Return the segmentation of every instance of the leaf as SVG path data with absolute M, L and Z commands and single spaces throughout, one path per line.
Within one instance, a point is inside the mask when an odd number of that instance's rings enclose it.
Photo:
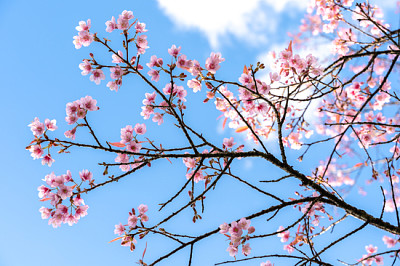
M 227 117 L 226 117 L 223 122 L 222 128 L 223 130 L 225 126 L 227 121 Z
M 243 71 L 244 74 L 248 74 L 248 70 L 245 64 Z
M 125 236 L 122 236 L 118 237 L 108 242 L 109 243 L 111 243 L 118 240 L 123 238 Z
M 358 163 L 353 166 L 356 168 L 362 166 L 364 163 Z
M 119 142 L 115 142 L 113 143 L 109 142 L 110 145 L 117 147 L 125 147 L 125 144 L 123 144 Z
M 247 126 L 243 126 L 238 128 L 234 131 L 238 133 L 248 130 L 247 129 L 249 128 Z
M 142 261 L 143 259 L 147 249 L 147 243 L 146 241 L 146 245 L 142 255 Z
M 287 51 L 293 52 L 292 51 L 292 41 L 290 41 Z
M 51 199 L 49 198 L 44 198 L 39 200 L 42 202 L 47 201 Z

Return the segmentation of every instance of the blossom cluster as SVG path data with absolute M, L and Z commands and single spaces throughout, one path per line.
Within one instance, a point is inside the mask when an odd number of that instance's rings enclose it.
M 86 21 L 88 22 L 82 21 L 79 22 L 79 26 L 76 27 L 77 32 L 78 30 L 78 35 L 73 37 L 74 38 L 73 43 L 74 44 L 76 49 L 80 49 L 83 46 L 87 47 L 88 46 L 94 41 L 94 35 L 89 32 L 89 30 L 91 26 L 91 20 L 89 19 Z
M 387 29 L 391 26 L 383 20 L 383 14 L 381 9 L 377 6 L 364 3 L 357 4 L 354 9 L 351 10 L 352 20 L 358 22 L 359 28 L 354 27 L 350 28 L 348 23 L 342 27 L 340 22 L 344 20 L 342 12 L 345 8 L 351 8 L 353 4 L 354 0 L 345 0 L 341 1 L 327 0 L 321 1 L 317 0 L 315 1 L 311 1 L 308 9 L 308 13 L 302 21 L 302 25 L 300 27 L 300 31 L 303 33 L 309 30 L 313 35 L 317 35 L 322 32 L 329 34 L 336 33 L 336 38 L 333 39 L 331 47 L 332 53 L 343 56 L 348 54 L 351 50 L 352 46 L 357 42 L 357 34 L 353 31 L 361 31 L 364 36 L 375 37 L 379 37 L 383 34 L 382 29 Z
M 118 65 L 121 63 L 126 63 L 126 66 L 131 66 L 135 64 L 137 56 L 145 53 L 148 46 L 147 36 L 141 33 L 147 32 L 146 25 L 136 20 L 132 23 L 130 22 L 134 17 L 132 11 L 124 10 L 119 16 L 118 20 L 116 21 L 114 16 L 112 16 L 111 20 L 106 22 L 106 31 L 111 33 L 115 30 L 122 30 L 126 38 L 129 34 L 128 30 L 135 24 L 135 28 L 134 37 L 128 40 L 126 45 L 132 42 L 135 44 L 137 51 L 136 55 L 132 57 L 129 61 L 125 61 L 122 51 L 115 52 L 111 50 L 112 54 L 112 62 L 117 64 L 116 66 L 105 66 L 97 63 L 92 54 L 90 54 L 92 59 L 84 59 L 82 63 L 78 65 L 82 71 L 82 75 L 86 75 L 91 74 L 90 79 L 98 85 L 100 84 L 101 80 L 105 80 L 105 75 L 102 68 L 110 68 L 110 75 L 113 80 L 107 83 L 107 87 L 118 92 L 118 88 L 122 85 L 122 76 L 126 74 L 125 69 Z M 91 26 L 90 18 L 87 22 L 81 21 L 76 28 L 79 32 L 78 36 L 75 36 L 73 42 L 77 50 L 83 46 L 89 46 L 92 41 L 102 42 L 96 36 L 96 34 L 91 34 L 89 30 Z M 136 69 L 139 70 L 143 69 L 142 65 L 137 64 Z
M 128 125 L 121 129 L 121 139 L 119 143 L 110 143 L 112 145 L 123 148 L 127 151 L 135 153 L 139 153 L 142 148 L 141 141 L 138 141 L 137 136 L 140 135 L 144 135 L 146 132 L 146 125 L 137 123 L 134 127 Z M 115 159 L 115 162 L 121 163 L 120 169 L 125 172 L 136 167 L 137 163 L 128 164 L 132 156 L 125 153 L 119 153 Z
M 45 176 L 46 185 L 42 185 L 38 188 L 40 201 L 49 201 L 52 206 L 51 208 L 41 207 L 39 211 L 41 212 L 42 219 L 49 219 L 49 223 L 55 228 L 61 226 L 62 223 L 67 223 L 71 226 L 79 221 L 79 219 L 87 215 L 88 205 L 86 205 L 80 196 L 81 186 L 86 182 L 93 186 L 93 175 L 90 171 L 86 170 L 79 171 L 80 182 L 73 179 L 70 171 L 68 170 L 66 174 L 56 176 L 53 172 Z M 69 203 L 69 206 L 62 204 L 64 200 Z
M 226 223 L 221 224 L 219 228 L 220 228 L 220 233 L 228 237 L 230 241 L 229 246 L 227 250 L 230 256 L 235 257 L 238 252 L 238 246 L 242 244 L 242 254 L 246 256 L 250 254 L 251 250 L 249 243 L 246 244 L 244 243 L 250 239 L 249 235 L 255 232 L 255 228 L 252 226 L 250 226 L 251 221 L 244 218 L 240 218 L 239 222 L 233 221 L 230 225 Z M 244 230 L 248 231 L 246 235 L 243 236 Z
M 359 261 L 363 262 L 362 263 L 362 265 L 367 265 L 369 266 L 372 265 L 375 261 L 376 265 L 384 265 L 383 258 L 383 256 L 378 255 L 374 255 L 374 253 L 376 253 L 378 249 L 377 247 L 370 244 L 371 245 L 365 246 L 365 248 L 368 254 L 362 256 L 362 257 Z
M 73 102 L 67 103 L 66 108 L 66 115 L 65 121 L 70 125 L 74 124 L 80 119 L 84 119 L 86 116 L 88 111 L 95 111 L 99 109 L 97 105 L 96 107 L 97 101 L 90 96 L 85 96 L 80 99 Z M 69 130 L 64 133 L 65 137 L 70 138 L 74 140 L 76 131 L 79 124 L 78 124 L 71 130 Z
M 122 223 L 115 225 L 114 233 L 118 235 L 123 235 L 111 241 L 121 239 L 121 246 L 129 246 L 132 252 L 135 248 L 135 243 L 138 243 L 134 237 L 134 231 L 138 229 L 138 233 L 143 232 L 139 229 L 144 228 L 144 223 L 148 221 L 149 217 L 145 214 L 148 210 L 147 205 L 142 204 L 138 206 L 138 210 L 139 214 L 137 216 L 134 207 L 129 213 L 128 222 L 126 225 L 122 225 Z M 144 237 L 146 233 L 140 234 L 140 238 Z
M 50 167 L 54 161 L 49 152 L 45 155 L 44 154 L 43 148 L 41 146 L 41 136 L 46 134 L 47 130 L 53 131 L 57 129 L 56 122 L 56 120 L 45 119 L 44 123 L 40 122 L 39 118 L 35 117 L 34 121 L 30 124 L 28 125 L 30 128 L 35 138 L 31 143 L 26 149 L 30 151 L 32 156 L 34 160 L 37 159 L 43 158 L 42 161 L 42 165 L 46 164 Z
M 280 226 L 277 231 L 278 232 L 280 232 L 276 235 L 282 239 L 279 240 L 283 243 L 287 242 L 289 240 L 290 236 L 290 231 L 288 230 L 284 231 L 285 228 L 282 226 Z M 287 244 L 289 245 L 284 245 L 283 249 L 286 250 L 290 253 L 292 253 L 294 250 L 294 246 L 293 248 L 292 244 Z
M 276 129 L 273 128 L 277 120 L 277 111 L 282 116 L 284 112 L 293 116 L 302 110 L 290 104 L 287 106 L 276 103 L 270 93 L 272 89 L 282 86 L 294 85 L 307 80 L 311 77 L 314 78 L 322 73 L 322 69 L 315 57 L 311 55 L 304 58 L 292 53 L 291 43 L 288 48 L 282 51 L 277 55 L 272 51 L 271 56 L 274 62 L 270 65 L 273 72 L 269 72 L 269 81 L 265 82 L 255 78 L 255 71 L 246 67 L 239 78 L 240 85 L 238 91 L 240 96 L 236 97 L 226 86 L 222 86 L 218 89 L 222 97 L 215 97 L 215 105 L 217 110 L 223 112 L 225 119 L 224 123 L 229 120 L 228 127 L 236 129 L 236 132 L 240 132 L 247 131 L 248 138 L 254 140 L 257 144 L 258 140 L 253 133 L 266 138 Z M 294 129 L 292 123 L 287 123 L 286 128 L 290 132 L 282 140 L 284 145 L 294 149 L 299 149 L 302 144 L 300 140 L 304 135 L 308 139 L 314 131 L 306 129 L 306 123 L 300 124 Z M 264 67 L 258 64 L 257 69 L 261 69 Z M 246 120 L 246 124 L 242 120 L 242 116 Z M 251 127 L 252 131 L 247 129 Z

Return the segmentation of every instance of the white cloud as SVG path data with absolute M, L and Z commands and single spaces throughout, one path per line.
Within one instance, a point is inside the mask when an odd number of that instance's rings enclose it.
M 305 9 L 307 4 L 306 0 L 281 0 L 277 1 L 271 0 L 204 0 L 200 1 L 196 0 L 157 0 L 160 7 L 179 29 L 198 30 L 204 34 L 208 39 L 210 44 L 213 48 L 217 48 L 220 44 L 221 38 L 231 35 L 239 39 L 244 40 L 250 44 L 258 44 L 267 42 L 267 33 L 275 31 L 277 27 L 277 14 L 288 9 L 298 8 Z

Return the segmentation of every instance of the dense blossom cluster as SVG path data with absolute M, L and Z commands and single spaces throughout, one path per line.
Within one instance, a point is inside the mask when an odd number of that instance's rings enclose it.
M 299 110 L 292 104 L 288 105 L 282 104 L 272 104 L 276 97 L 273 91 L 279 93 L 276 87 L 300 84 L 312 77 L 314 78 L 322 73 L 322 68 L 318 65 L 317 60 L 314 56 L 309 55 L 305 58 L 301 58 L 298 54 L 293 54 L 291 45 L 277 55 L 271 52 L 271 58 L 274 62 L 270 65 L 273 72 L 269 72 L 269 81 L 265 82 L 255 78 L 250 69 L 245 68 L 239 79 L 241 85 L 238 90 L 240 94 L 238 98 L 225 86 L 220 87 L 219 92 L 222 97 L 215 96 L 215 101 L 216 109 L 224 113 L 225 120 L 231 120 L 228 124 L 230 128 L 234 128 L 238 132 L 247 131 L 248 137 L 256 142 L 260 141 L 254 136 L 253 131 L 259 136 L 269 137 L 271 133 L 275 131 L 274 126 L 277 122 L 278 117 L 283 116 L 285 112 L 294 117 Z M 300 139 L 304 136 L 308 138 L 313 134 L 313 130 L 309 130 L 304 126 L 294 128 L 292 123 L 287 123 L 288 135 L 283 138 L 283 144 L 293 149 L 297 149 L 301 148 L 301 143 Z M 243 121 L 242 117 L 247 120 Z M 252 128 L 252 130 L 247 129 Z
M 134 251 L 135 247 L 135 243 L 137 243 L 136 238 L 135 240 L 134 235 L 139 234 L 139 238 L 141 239 L 149 232 L 145 230 L 144 223 L 148 221 L 149 217 L 145 214 L 148 210 L 148 206 L 143 204 L 142 204 L 137 207 L 139 213 L 137 216 L 134 207 L 131 212 L 129 212 L 128 222 L 126 225 L 122 225 L 122 223 L 115 225 L 114 233 L 121 236 L 111 241 L 121 239 L 121 246 L 129 246 L 131 251 Z
M 79 221 L 79 219 L 87 215 L 87 211 L 89 206 L 85 204 L 83 200 L 80 196 L 81 186 L 86 182 L 93 186 L 93 174 L 87 170 L 83 170 L 79 173 L 80 181 L 73 179 L 70 171 L 68 170 L 66 174 L 56 176 L 53 172 L 45 176 L 46 185 L 42 185 L 38 188 L 40 201 L 49 201 L 52 206 L 51 208 L 43 207 L 40 208 L 42 219 L 49 219 L 49 223 L 55 228 L 60 226 L 63 223 L 67 223 L 71 226 Z
M 230 242 L 227 250 L 230 256 L 235 257 L 237 254 L 239 245 L 242 245 L 242 254 L 246 256 L 250 254 L 251 250 L 249 243 L 245 244 L 250 238 L 249 235 L 255 232 L 255 228 L 252 226 L 250 226 L 251 221 L 245 218 L 241 218 L 238 222 L 234 221 L 230 224 L 224 223 L 220 225 L 220 233 L 228 237 Z M 246 235 L 243 235 L 245 229 L 248 231 Z

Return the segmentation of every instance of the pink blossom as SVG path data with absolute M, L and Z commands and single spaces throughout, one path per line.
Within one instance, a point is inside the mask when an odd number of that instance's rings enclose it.
M 157 125 L 161 125 L 164 121 L 163 120 L 163 115 L 159 113 L 155 112 L 157 113 L 154 113 L 154 115 L 152 119 L 153 122 L 157 122 L 159 124 Z
M 87 211 L 89 207 L 88 205 L 82 205 L 84 206 L 80 206 L 76 208 L 75 213 L 75 218 L 81 218 L 87 215 Z
M 111 20 L 106 22 L 107 23 L 105 23 L 107 27 L 106 26 L 106 31 L 110 33 L 114 30 L 118 28 L 116 23 L 115 18 L 116 17 L 112 16 Z
M 63 200 L 72 196 L 73 192 L 73 188 L 69 186 L 61 185 L 59 185 L 58 191 L 57 195 L 58 194 L 62 199 Z
M 259 265 L 262 266 L 273 266 L 273 264 L 269 261 L 265 261 L 267 262 L 263 262 Z
M 51 190 L 47 187 L 43 185 L 39 186 L 38 189 L 39 193 L 38 194 L 39 198 L 42 198 L 47 197 L 47 196 Z
M 73 204 L 77 206 L 81 205 L 85 205 L 84 202 L 85 201 L 81 198 L 80 197 L 79 193 L 74 199 L 73 197 Z
M 370 254 L 377 252 L 378 249 L 375 245 L 375 247 L 371 244 L 367 246 L 365 246 L 366 251 Z
M 239 222 L 238 221 L 238 226 L 244 230 L 248 230 L 250 226 L 251 221 L 249 220 L 244 219 L 246 218 L 241 218 Z
M 139 205 L 138 210 L 140 214 L 143 214 L 148 211 L 148 206 L 144 204 L 140 204 L 142 205 Z
M 146 26 L 146 24 L 144 23 L 137 22 L 135 26 L 136 32 L 137 33 L 141 33 L 149 31 L 145 28 Z
M 152 56 L 151 57 L 150 62 L 146 64 L 149 68 L 156 67 L 162 67 L 163 63 L 163 59 L 161 58 L 156 58 L 158 57 L 154 55 Z
M 288 251 L 288 253 L 292 253 L 294 251 L 294 247 L 289 244 L 290 245 L 286 245 L 283 247 L 285 248 L 283 249 Z
M 192 67 L 192 63 L 191 60 L 187 60 L 186 55 L 180 55 L 177 59 L 176 66 L 183 69 L 190 69 L 188 68 Z
M 79 65 L 79 67 L 82 71 L 81 73 L 82 75 L 86 75 L 90 73 L 91 73 L 92 69 L 92 66 L 90 62 L 88 61 L 90 60 L 84 59 L 82 64 L 81 62 Z
M 181 48 L 179 45 L 178 49 L 175 45 L 171 45 L 173 46 L 169 49 L 168 48 L 168 52 L 171 56 L 176 57 L 177 57 L 180 52 Z
M 146 222 L 150 219 L 149 218 L 146 214 L 142 214 L 140 217 L 142 222 Z
M 247 244 L 243 245 L 242 246 L 242 254 L 246 256 L 247 256 L 249 255 L 251 251 L 251 248 L 248 242 Z
M 268 74 L 270 75 L 271 83 L 275 82 L 280 81 L 281 77 L 280 76 L 278 73 L 275 72 L 273 73 Z
M 127 154 L 118 154 L 116 158 L 115 157 L 115 162 L 120 163 L 122 163 L 122 165 L 120 165 L 120 169 L 125 172 L 130 170 L 130 166 L 125 163 L 128 163 L 129 162 L 129 158 Z
M 235 142 L 234 144 L 234 139 L 235 138 L 231 137 L 228 139 L 229 138 L 224 138 L 223 143 L 223 148 L 227 149 L 231 148 L 235 145 L 237 144 Z
M 126 149 L 131 152 L 137 153 L 140 152 L 141 147 L 142 148 L 141 144 L 140 144 L 135 141 L 132 141 L 127 144 Z
M 29 150 L 31 153 L 31 157 L 32 155 L 33 159 L 37 159 L 41 158 L 43 154 L 43 150 L 40 145 L 33 145 L 31 146 L 30 146 Z
M 187 85 L 188 87 L 193 89 L 193 92 L 201 91 L 201 82 L 196 79 L 192 79 L 187 82 Z
M 198 183 L 199 181 L 204 180 L 204 178 L 203 174 L 201 170 L 198 170 L 195 174 L 194 173 L 194 171 L 192 171 L 186 174 L 186 178 L 189 180 L 191 177 L 192 179 L 193 173 L 194 175 L 193 179 L 194 181 L 194 182 Z
M 56 122 L 56 121 L 54 118 L 53 120 L 45 119 L 45 125 L 48 130 L 53 131 L 57 129 Z
M 127 20 L 133 19 L 134 17 L 132 11 L 130 11 L 124 10 L 119 16 L 119 18 Z
M 50 154 L 48 154 L 44 156 L 41 163 L 43 164 L 41 165 L 43 165 L 47 164 L 50 168 L 52 164 L 55 160 L 53 159 L 52 158 Z
M 151 93 L 145 93 L 145 96 L 147 98 L 142 101 L 143 105 L 150 105 L 154 103 L 155 102 L 156 94 L 154 91 L 153 93 L 149 94 Z
M 391 248 L 395 246 L 398 241 L 397 240 L 387 236 L 383 236 L 382 241 L 383 239 L 383 241 L 387 246 L 387 248 Z
M 50 209 L 43 207 L 42 207 L 38 210 L 42 213 L 41 214 L 42 219 L 48 219 L 50 217 L 51 211 Z
M 70 171 L 71 170 L 67 170 L 67 173 L 61 176 L 64 180 L 64 182 L 68 182 L 72 181 L 72 175 Z
M 187 168 L 194 168 L 196 165 L 196 160 L 192 158 L 183 158 L 183 162 Z
M 72 225 L 77 223 L 78 221 L 78 220 L 74 215 L 70 214 L 65 217 L 65 221 L 64 222 L 68 223 L 69 226 L 73 226 Z
M 73 141 L 75 138 L 76 128 L 74 128 L 74 129 L 66 131 L 64 134 L 65 137 L 67 138 L 71 138 Z
M 136 133 L 136 134 L 140 135 L 144 135 L 146 132 L 146 126 L 145 124 L 141 124 L 137 123 L 134 127 L 133 129 Z
M 44 180 L 48 185 L 52 187 L 56 187 L 62 184 L 64 184 L 64 178 L 61 176 L 56 176 L 53 171 L 51 174 L 46 175 Z
M 133 138 L 133 132 L 134 130 L 131 125 L 127 125 L 126 127 L 121 129 L 121 140 L 120 142 L 124 144 L 127 143 L 131 142 Z
M 85 109 L 79 108 L 78 109 L 76 115 L 76 116 L 78 119 L 82 119 L 86 117 L 87 111 Z
M 105 76 L 102 70 L 101 69 L 97 69 L 92 71 L 92 75 L 90 77 L 90 81 L 94 81 L 96 85 L 99 85 L 101 81 L 105 79 Z
M 129 226 L 134 228 L 135 227 L 137 226 L 138 217 L 134 215 L 130 215 L 128 219 L 128 224 Z
M 159 76 L 159 71 L 152 69 L 147 73 L 150 77 L 151 75 L 151 80 L 157 82 L 159 81 L 160 75 Z
M 28 125 L 33 133 L 33 135 L 37 136 L 37 137 L 43 134 L 45 130 L 45 127 L 43 123 L 42 124 L 36 116 L 34 120 L 31 124 Z
M 79 36 L 74 36 L 74 38 L 77 37 L 73 42 L 75 45 L 76 47 L 78 44 L 79 49 L 82 45 L 86 47 L 90 45 L 93 41 L 94 39 L 93 34 L 92 34 L 87 31 L 80 31 L 78 35 Z
M 143 48 L 144 49 L 148 48 L 147 44 L 148 44 L 147 40 L 147 36 L 146 35 L 142 35 L 138 37 L 136 41 L 136 43 L 139 48 Z
M 186 101 L 185 97 L 187 96 L 187 91 L 182 87 L 184 86 L 177 86 L 176 89 L 176 94 L 180 100 L 184 102 Z
M 90 29 L 91 25 L 91 20 L 89 19 L 86 21 L 88 22 L 82 21 L 79 22 L 79 26 L 76 27 L 76 30 L 79 31 L 88 31 Z
M 122 51 L 118 50 L 117 54 L 119 55 L 113 54 L 112 55 L 112 63 L 123 63 L 123 55 Z
M 79 175 L 83 182 L 84 181 L 91 181 L 93 176 L 93 175 L 90 171 L 86 169 L 87 170 L 83 170 L 79 172 Z
M 241 84 L 245 85 L 249 84 L 253 82 L 253 78 L 250 75 L 243 73 L 239 79 L 239 82 L 241 82 Z
M 227 252 L 228 250 L 230 256 L 234 257 L 236 256 L 238 252 L 238 248 L 234 246 L 230 245 L 229 246 L 227 249 Z
M 142 112 L 139 114 L 145 118 L 143 119 L 149 119 L 151 114 L 155 113 L 154 112 L 154 107 L 150 106 L 151 105 L 141 106 Z
M 111 67 L 110 70 L 111 74 L 110 75 L 112 79 L 118 79 L 122 77 L 123 73 L 123 71 L 120 66 L 115 66 L 117 67 Z
M 255 232 L 255 230 L 254 226 L 250 226 L 248 229 L 248 234 L 251 234 Z
M 232 222 L 230 227 L 229 232 L 231 235 L 240 236 L 243 234 L 243 230 L 241 228 L 238 224 L 237 222 Z
M 212 52 L 209 58 L 207 58 L 205 66 L 206 66 L 206 68 L 210 73 L 215 74 L 216 72 L 220 67 L 219 63 L 220 63 L 226 60 L 220 56 L 222 55 L 220 53 L 216 53 Z
M 129 20 L 121 18 L 120 16 L 117 21 L 117 25 L 118 29 L 123 30 L 127 30 L 129 28 L 130 24 L 129 25 Z
M 229 224 L 225 223 L 224 223 L 219 226 L 220 230 L 219 232 L 222 234 L 226 234 L 229 230 L 230 226 L 229 228 Z
M 383 259 L 384 261 L 383 256 L 378 255 L 380 256 L 375 256 L 374 258 L 377 265 L 384 265 Z
M 95 111 L 99 109 L 100 108 L 96 106 L 97 102 L 98 101 L 94 99 L 90 96 L 86 96 L 80 99 L 80 107 L 86 110 L 93 111 Z
M 288 241 L 290 236 L 290 232 L 287 230 L 288 231 L 281 232 L 276 235 L 281 238 L 281 242 L 286 242 Z M 284 227 L 282 226 L 280 226 L 278 230 L 278 232 L 284 230 Z
M 119 88 L 119 87 L 122 83 L 122 80 L 121 79 L 117 80 L 108 82 L 106 86 L 109 87 L 112 92 L 113 90 L 117 92 Z
M 125 228 L 121 223 L 117 225 L 115 225 L 114 235 L 115 234 L 120 235 L 124 233 L 125 233 Z

